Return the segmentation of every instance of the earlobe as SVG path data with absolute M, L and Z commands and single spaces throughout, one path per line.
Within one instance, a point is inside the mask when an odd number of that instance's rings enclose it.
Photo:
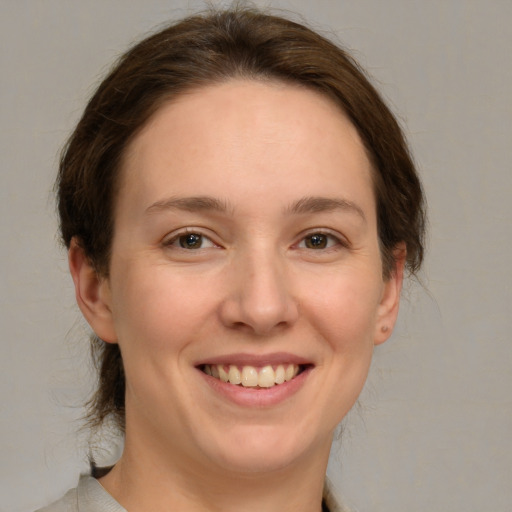
M 117 337 L 115 331 L 111 308 L 111 304 L 110 289 L 108 279 L 100 277 L 85 254 L 77 239 L 73 238 L 70 245 L 68 253 L 68 260 L 70 272 L 75 286 L 75 295 L 79 308 L 87 321 L 97 336 L 106 342 L 113 343 L 117 343 Z
M 406 248 L 404 243 L 399 243 L 393 252 L 394 262 L 394 267 L 389 278 L 384 283 L 382 296 L 379 306 L 374 339 L 375 345 L 383 343 L 390 337 L 397 319 L 403 280 L 404 270 L 406 259 Z

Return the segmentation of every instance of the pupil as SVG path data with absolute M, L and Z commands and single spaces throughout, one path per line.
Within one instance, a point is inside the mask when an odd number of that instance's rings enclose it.
M 327 243 L 327 237 L 324 235 L 320 234 L 316 234 L 309 237 L 306 245 L 310 248 L 325 248 Z
M 180 245 L 181 247 L 190 249 L 191 248 L 199 248 L 201 244 L 202 240 L 202 239 L 201 235 L 193 233 L 191 233 L 180 237 Z

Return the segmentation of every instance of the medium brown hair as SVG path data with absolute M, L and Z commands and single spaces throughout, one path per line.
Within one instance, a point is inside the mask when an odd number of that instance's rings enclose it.
M 63 151 L 56 185 L 62 238 L 66 246 L 75 238 L 99 275 L 108 276 L 114 220 L 113 215 L 122 159 L 128 144 L 163 103 L 186 91 L 236 78 L 282 81 L 300 85 L 324 94 L 340 107 L 357 129 L 373 165 L 373 178 L 377 207 L 378 233 L 382 256 L 384 277 L 389 277 L 394 265 L 393 250 L 400 243 L 405 243 L 407 254 L 406 267 L 414 274 L 422 263 L 425 216 L 422 189 L 403 134 L 396 120 L 362 70 L 347 52 L 303 25 L 253 9 L 233 8 L 193 16 L 174 24 L 143 40 L 124 54 L 97 89 Z M 99 388 L 89 404 L 89 419 L 97 427 L 110 415 L 123 431 L 125 422 L 124 406 L 125 386 L 122 359 L 118 345 L 105 343 L 93 336 L 93 352 L 99 371 Z

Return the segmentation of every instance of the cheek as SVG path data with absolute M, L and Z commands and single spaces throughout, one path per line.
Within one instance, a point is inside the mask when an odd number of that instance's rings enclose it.
M 308 300 L 304 302 L 304 308 L 308 308 L 311 321 L 336 352 L 342 352 L 346 353 L 364 351 L 369 347 L 373 350 L 373 338 L 380 296 L 382 292 L 380 280 L 377 276 L 372 279 L 370 271 L 366 276 L 348 272 L 339 272 L 324 281 L 323 286 L 317 281 L 314 289 L 311 282 L 306 288 L 310 290 L 315 289 L 315 293 L 308 293 Z
M 331 279 L 329 285 L 316 295 L 315 300 L 313 320 L 315 329 L 322 337 L 329 349 L 324 360 L 328 377 L 326 381 L 329 387 L 325 396 L 325 409 L 331 411 L 335 422 L 339 422 L 353 405 L 362 390 L 368 374 L 374 349 L 374 335 L 381 289 L 379 279 L 354 278 L 354 274 L 346 275 L 341 274 L 335 279 Z
M 175 270 L 165 269 L 162 265 L 161 269 L 129 268 L 119 273 L 122 278 L 118 280 L 117 294 L 114 298 L 114 318 L 116 329 L 121 346 L 135 345 L 130 350 L 144 351 L 145 356 L 158 355 L 162 352 L 179 349 L 193 338 L 204 323 L 211 317 L 214 307 L 213 300 L 215 295 L 208 291 L 216 288 L 198 280 L 182 278 Z M 147 347 L 151 347 L 151 352 L 146 351 Z

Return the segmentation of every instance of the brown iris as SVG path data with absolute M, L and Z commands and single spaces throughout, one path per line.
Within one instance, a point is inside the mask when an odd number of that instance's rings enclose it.
M 202 243 L 202 235 L 195 233 L 189 233 L 179 237 L 179 244 L 182 248 L 189 249 L 197 249 L 201 247 Z
M 328 240 L 328 236 L 320 233 L 316 233 L 305 238 L 305 246 L 310 249 L 322 249 L 327 247 Z

